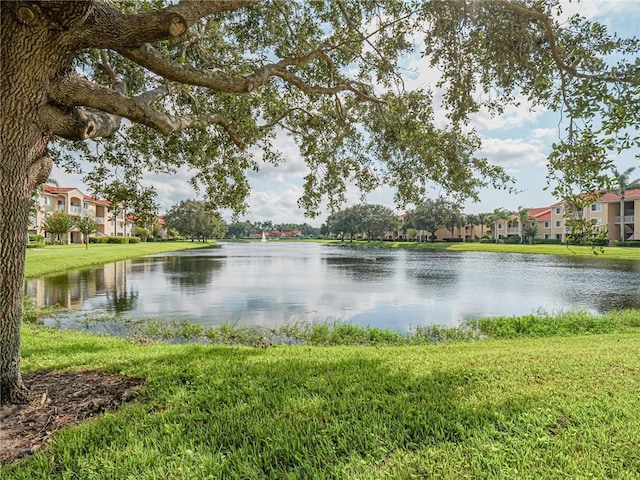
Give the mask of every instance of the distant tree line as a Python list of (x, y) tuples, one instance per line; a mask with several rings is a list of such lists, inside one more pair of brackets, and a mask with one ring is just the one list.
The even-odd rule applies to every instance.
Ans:
[(227, 230), (225, 238), (241, 239), (242, 238), (249, 238), (253, 235), (272, 232), (277, 232), (284, 233), (297, 231), (299, 237), (310, 238), (320, 238), (322, 234), (321, 228), (314, 227), (306, 223), (275, 223), (272, 221), (266, 221), (252, 222), (248, 220), (238, 221), (227, 224)]
[(339, 237), (343, 242), (347, 237), (351, 241), (359, 236), (366, 237), (368, 241), (384, 238), (385, 233), (391, 231), (396, 231), (400, 225), (399, 217), (391, 208), (377, 204), (360, 204), (332, 213), (327, 220), (327, 227), (329, 234)]
[[(464, 228), (470, 226), (472, 234), (470, 240), (497, 241), (498, 237), (496, 226), (498, 221), (519, 218), (522, 225), (526, 225), (521, 233), (520, 241), (530, 240), (537, 235), (537, 227), (526, 223), (532, 220), (527, 209), (520, 207), (516, 216), (503, 208), (498, 208), (491, 212), (472, 214), (463, 213), (459, 204), (443, 197), (433, 199), (425, 199), (407, 211), (402, 217), (388, 207), (373, 204), (360, 204), (334, 212), (328, 217), (327, 222), (321, 229), (323, 235), (350, 241), (355, 239), (384, 240), (387, 234), (412, 240), (433, 242), (437, 240), (436, 231), (443, 229), (449, 229), (451, 239), (462, 239)], [(474, 236), (476, 226), (480, 227), (479, 236)]]
[(165, 226), (170, 236), (179, 236), (203, 241), (207, 239), (218, 238), (238, 239), (249, 238), (253, 235), (261, 235), (264, 231), (268, 234), (278, 232), (282, 233), (291, 232), (297, 232), (297, 236), (307, 238), (319, 238), (321, 234), (321, 229), (305, 223), (275, 223), (271, 221), (262, 221), (254, 222), (247, 220), (226, 223), (218, 212), (210, 208), (206, 202), (194, 200), (184, 200), (171, 207), (165, 216)]

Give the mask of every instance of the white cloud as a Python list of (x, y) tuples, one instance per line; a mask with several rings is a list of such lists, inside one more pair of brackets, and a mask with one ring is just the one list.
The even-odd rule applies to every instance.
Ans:
[(297, 202), (298, 198), (302, 195), (302, 189), (295, 185), (288, 185), (281, 190), (271, 191), (252, 191), (249, 197), (249, 208), (246, 217), (253, 221), (261, 221), (270, 220), (276, 223), (301, 223), (310, 221), (305, 217), (302, 210), (298, 207)]
[(492, 163), (509, 169), (509, 173), (516, 174), (519, 172), (519, 167), (526, 165), (544, 165), (546, 161), (545, 147), (544, 143), (534, 140), (527, 141), (523, 139), (515, 138), (500, 139), (496, 138), (484, 138), (482, 148), (478, 154), (485, 157)]
[(534, 108), (530, 101), (523, 97), (517, 99), (519, 105), (510, 104), (505, 107), (503, 113), (499, 115), (491, 115), (488, 111), (483, 110), (470, 116), (471, 124), (479, 129), (488, 131), (497, 130), (508, 128), (510, 129), (526, 125), (535, 123), (546, 110), (540, 107)]

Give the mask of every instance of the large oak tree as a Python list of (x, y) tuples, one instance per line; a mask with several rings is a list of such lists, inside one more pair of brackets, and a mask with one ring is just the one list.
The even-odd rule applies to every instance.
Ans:
[[(0, 229), (0, 394), (5, 402), (23, 401), (25, 393), (20, 374), (21, 301), (28, 211), (33, 190), (47, 178), (53, 161), (68, 169), (79, 167), (78, 157), (93, 163), (89, 175), (132, 181), (149, 172), (167, 172), (187, 164), (212, 205), (242, 210), (249, 188), (246, 173), (264, 162), (278, 163), (284, 159), (271, 143), (276, 133), (285, 132), (294, 139), (309, 168), (301, 205), (311, 212), (323, 201), (334, 207), (343, 199), (346, 185), (353, 182), (366, 192), (384, 182), (396, 188), (398, 204), (419, 200), (433, 181), (447, 193), (473, 197), (481, 186), (506, 184), (509, 176), (485, 159), (473, 157), (480, 141), (468, 123), (469, 115), (483, 107), (496, 114), (519, 97), (562, 113), (566, 128), (549, 159), (551, 176), (562, 185), (592, 188), (603, 182), (608, 153), (638, 143), (629, 133), (639, 118), (638, 42), (610, 36), (602, 26), (577, 17), (559, 25), (557, 0), (315, 0), (204, 0), (111, 2), (94, 0), (0, 1), (1, 34)], [(402, 68), (418, 53), (440, 70), (443, 105), (450, 119), (445, 128), (437, 125), (432, 87), (409, 91), (405, 87)]]

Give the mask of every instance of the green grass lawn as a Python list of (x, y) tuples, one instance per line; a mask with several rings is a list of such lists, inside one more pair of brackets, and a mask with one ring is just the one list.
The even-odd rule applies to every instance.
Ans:
[(476, 242), (458, 242), (454, 243), (444, 242), (437, 242), (433, 243), (427, 242), (407, 242), (393, 241), (377, 242), (357, 241), (351, 242), (347, 241), (343, 242), (336, 240), (330, 240), (323, 243), (348, 247), (401, 248), (420, 250), (476, 251), (485, 252), (510, 253), (541, 254), (571, 256), (589, 256), (610, 259), (633, 260), (640, 260), (640, 248), (604, 247), (602, 251), (594, 250), (590, 247), (584, 246), (550, 245), (506, 244), (497, 244), (491, 243), (487, 244)]
[(59, 245), (36, 249), (27, 249), (25, 270), (27, 278), (34, 277), (66, 270), (107, 263), (143, 255), (195, 248), (210, 247), (214, 244), (207, 243), (184, 241), (174, 242), (146, 242), (135, 244), (90, 244), (87, 250), (84, 245)]
[(338, 479), (425, 478), (451, 479), (508, 478), (630, 478), (640, 477), (640, 330), (566, 337), (528, 338), (443, 343), (410, 347), (274, 347), (265, 349), (224, 346), (150, 344), (143, 346), (132, 341), (25, 325), (23, 345), (23, 370), (103, 369), (144, 379), (147, 385), (133, 404), (55, 435), (51, 446), (14, 466), (3, 466), (0, 477), (8, 479), (191, 479), (334, 478)]

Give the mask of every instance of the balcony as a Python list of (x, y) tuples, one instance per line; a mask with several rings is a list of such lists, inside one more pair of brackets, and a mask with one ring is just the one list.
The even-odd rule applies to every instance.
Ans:
[(517, 227), (509, 227), (507, 230), (507, 234), (510, 235), (519, 235), (520, 233), (520, 229)]
[(103, 217), (95, 217), (95, 220), (96, 224), (104, 224), (105, 222), (105, 218)]
[(620, 223), (629, 224), (634, 223), (634, 216), (632, 215), (625, 215), (624, 217), (620, 216), (615, 216), (615, 224), (622, 224)]
[(81, 215), (82, 211), (81, 207), (79, 206), (73, 206), (73, 205), (69, 207), (70, 212), (68, 212), (72, 215)]

